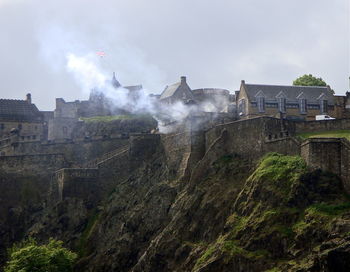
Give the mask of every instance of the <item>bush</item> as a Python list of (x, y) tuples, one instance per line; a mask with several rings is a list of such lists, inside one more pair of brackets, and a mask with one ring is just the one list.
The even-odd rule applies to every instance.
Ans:
[(51, 239), (47, 245), (40, 245), (33, 239), (29, 239), (19, 244), (16, 244), (8, 251), (9, 255), (9, 260), (5, 267), (5, 272), (71, 272), (73, 267), (74, 262), (77, 257), (77, 255), (62, 246), (63, 242)]

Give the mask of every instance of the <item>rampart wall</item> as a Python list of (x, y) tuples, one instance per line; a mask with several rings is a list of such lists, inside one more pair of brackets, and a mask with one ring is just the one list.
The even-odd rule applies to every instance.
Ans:
[(311, 138), (302, 143), (301, 148), (301, 155), (310, 167), (319, 168), (329, 171), (338, 175), (341, 177), (346, 191), (350, 194), (350, 142), (344, 138)]
[(62, 153), (66, 157), (67, 161), (80, 165), (104, 154), (110, 151), (126, 145), (128, 144), (128, 138), (109, 138), (111, 139), (106, 139), (94, 140), (94, 139), (75, 141), (51, 142), (16, 142), (9, 145), (3, 147), (1, 151), (8, 155), (42, 154), (49, 154)]
[(278, 152), (291, 155), (300, 154), (300, 143), (295, 139), (291, 137), (294, 133), (294, 128), (287, 122), (276, 118), (266, 117), (262, 117), (260, 118), (256, 118), (232, 122), (227, 124), (219, 125), (207, 131), (205, 135), (205, 149), (207, 153), (211, 146), (221, 135), (223, 131), (226, 131), (226, 135), (225, 148), (228, 153), (235, 153), (253, 161), (259, 158), (267, 152)]
[(332, 120), (313, 121), (295, 122), (290, 122), (292, 126), (296, 127), (295, 128), (295, 133), (311, 132), (320, 131), (337, 130), (341, 130), (345, 129), (349, 130), (350, 128), (350, 119), (336, 119)]

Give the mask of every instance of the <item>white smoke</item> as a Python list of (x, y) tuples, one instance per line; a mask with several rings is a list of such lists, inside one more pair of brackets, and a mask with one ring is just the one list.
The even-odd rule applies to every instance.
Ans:
[(136, 97), (129, 95), (129, 90), (122, 87), (116, 88), (112, 85), (107, 74), (98, 64), (97, 57), (93, 54), (90, 53), (84, 56), (78, 56), (72, 53), (68, 53), (66, 57), (67, 61), (66, 67), (68, 72), (72, 73), (76, 81), (84, 92), (89, 93), (92, 89), (97, 90), (102, 93), (108, 100), (112, 102), (114, 107), (118, 109), (122, 109), (133, 114), (151, 114), (159, 123), (159, 128), (161, 132), (170, 132), (170, 126), (163, 125), (166, 123), (180, 123), (192, 112), (198, 110), (197, 106), (184, 105), (181, 101), (171, 104), (166, 105), (159, 103), (157, 99), (151, 97), (149, 91), (143, 89), (138, 92)]

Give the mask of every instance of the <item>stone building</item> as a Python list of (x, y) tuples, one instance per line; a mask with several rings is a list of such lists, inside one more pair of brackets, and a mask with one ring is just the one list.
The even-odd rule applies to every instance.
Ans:
[(334, 96), (335, 102), (334, 118), (350, 118), (350, 92), (346, 92), (345, 96), (337, 95)]
[(196, 89), (192, 90), (187, 83), (185, 76), (181, 76), (180, 82), (167, 86), (160, 96), (159, 101), (166, 104), (173, 104), (177, 102), (181, 102), (188, 105), (194, 104), (198, 105), (200, 110), (206, 112), (227, 112), (230, 104), (235, 102), (234, 95), (231, 95), (229, 91), (224, 89), (216, 88), (206, 88)]
[(329, 87), (303, 86), (290, 86), (270, 85), (248, 84), (247, 85), (244, 80), (241, 83), (240, 90), (236, 100), (238, 116), (242, 119), (250, 118), (258, 116), (268, 116), (277, 117), (282, 113), (285, 118), (297, 120), (315, 120), (315, 115), (325, 114), (334, 115), (335, 109), (335, 101), (333, 93)]
[(163, 103), (168, 104), (173, 104), (180, 101), (185, 104), (195, 103), (195, 99), (190, 87), (189, 86), (186, 81), (186, 77), (182, 75), (180, 82), (167, 86), (166, 87), (160, 96), (159, 100)]
[(26, 100), (0, 99), (0, 138), (6, 138), (12, 135), (17, 135), (19, 138), (19, 140), (26, 141), (35, 141), (44, 138), (45, 124), (44, 116), (32, 102), (31, 99), (31, 94), (27, 94)]
[[(67, 102), (62, 98), (56, 98), (56, 106), (53, 118), (49, 121), (48, 138), (50, 140), (66, 140), (71, 139), (73, 130), (79, 122), (79, 118), (84, 117), (103, 116), (107, 116), (119, 114), (128, 114), (128, 109), (133, 105), (126, 105), (122, 109), (115, 106), (111, 100), (105, 95), (103, 90), (99, 90), (98, 88), (93, 88), (90, 93), (89, 99), (82, 101), (78, 100), (71, 102)], [(127, 90), (130, 102), (138, 98), (142, 89), (142, 85), (128, 86), (122, 86), (116, 78), (115, 73), (113, 73), (113, 78), (108, 82), (114, 89), (122, 88)]]

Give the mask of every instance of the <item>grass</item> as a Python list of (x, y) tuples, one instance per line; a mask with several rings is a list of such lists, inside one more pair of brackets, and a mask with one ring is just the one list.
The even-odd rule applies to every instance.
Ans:
[(336, 204), (333, 205), (324, 203), (318, 203), (311, 206), (310, 206), (309, 210), (310, 209), (315, 213), (320, 213), (331, 216), (335, 216), (340, 215), (350, 210), (350, 203), (348, 202), (344, 203)]
[(325, 131), (317, 132), (303, 133), (297, 134), (297, 137), (301, 138), (303, 140), (310, 138), (345, 138), (349, 140), (350, 140), (350, 130), (336, 130), (334, 131)]
[(257, 181), (264, 182), (267, 187), (272, 191), (281, 193), (285, 197), (289, 194), (292, 184), (298, 180), (301, 176), (307, 172), (307, 166), (304, 160), (299, 156), (287, 156), (276, 153), (267, 153), (261, 160), (259, 165), (252, 175), (248, 179), (248, 181)]
[(138, 119), (149, 120), (153, 118), (149, 115), (133, 115), (129, 114), (131, 115), (122, 115), (104, 116), (85, 117), (84, 117), (80, 119), (88, 123), (99, 122), (109, 122), (117, 120), (133, 120)]

